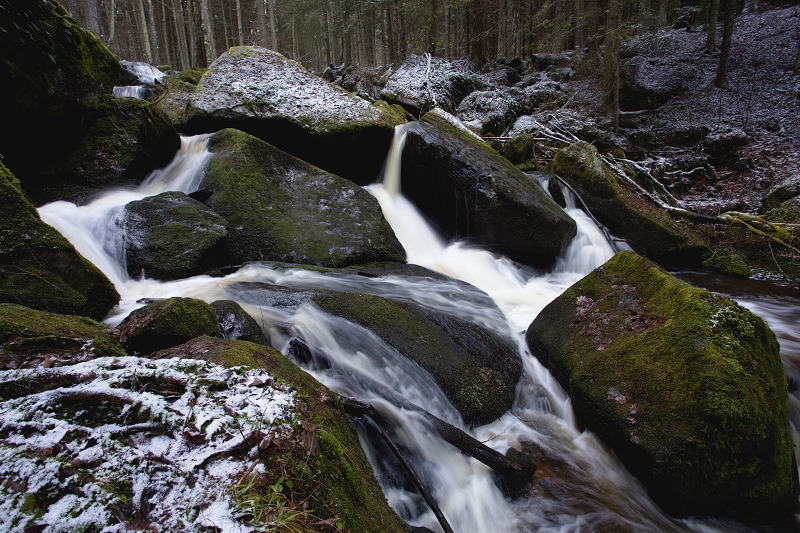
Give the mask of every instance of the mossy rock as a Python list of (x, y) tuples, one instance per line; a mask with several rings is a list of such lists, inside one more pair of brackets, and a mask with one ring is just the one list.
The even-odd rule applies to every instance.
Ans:
[(534, 155), (534, 135), (528, 133), (524, 133), (514, 137), (506, 142), (498, 151), (512, 163), (518, 165), (531, 160)]
[(296, 501), (307, 501), (315, 516), (333, 523), (340, 522), (345, 531), (372, 533), (408, 533), (408, 527), (389, 506), (361, 447), (358, 437), (337, 396), (274, 349), (261, 345), (239, 340), (201, 338), (159, 353), (157, 357), (182, 357), (208, 360), (228, 367), (239, 366), (264, 369), (286, 388), (295, 387), (300, 419), (296, 427), (297, 445), (289, 449), (274, 449), (265, 462), (267, 483), (276, 483), (281, 477), (292, 480), (292, 487), (287, 490)]
[(545, 308), (529, 327), (526, 338), (531, 350), (570, 394), (577, 416), (611, 448), (633, 474), (640, 479), (655, 502), (675, 517), (722, 513), (791, 513), (798, 508), (798, 485), (792, 438), (787, 418), (787, 381), (776, 338), (762, 320), (727, 298), (689, 285), (670, 275), (651, 262), (631, 252), (622, 252), (570, 288)]
[(63, 315), (36, 310), (15, 304), (3, 303), (0, 307), (0, 369), (7, 369), (37, 366), (46, 361), (47, 366), (67, 364), (104, 356), (126, 356), (125, 351), (114, 336), (109, 333), (107, 326), (86, 317)]
[(783, 180), (772, 187), (764, 197), (762, 201), (762, 208), (770, 209), (775, 208), (796, 197), (800, 196), (800, 174), (791, 176)]
[(245, 312), (245, 311), (237, 302), (230, 300), (219, 300), (211, 303), (216, 313), (220, 332), (224, 338), (242, 340), (264, 345), (269, 346), (270, 342), (269, 334), (264, 332), (255, 319)]
[(372, 104), (310, 73), (299, 63), (268, 49), (248, 46), (232, 48), (213, 62), (200, 81), (190, 101), (184, 132), (190, 133), (211, 133), (226, 128), (236, 128), (258, 137), (274, 146), (314, 165), (363, 185), (375, 181), (387, 153), (395, 126), (405, 121), (394, 112)]
[(56, 230), (42, 221), (34, 207), (23, 194), (20, 183), (8, 169), (0, 162), (0, 243), (0, 302), (15, 303), (36, 309), (57, 313), (81, 315), (99, 319), (105, 316), (119, 301), (119, 296), (113, 285), (103, 273), (79, 254), (71, 244)]
[(207, 303), (197, 299), (174, 297), (149, 304), (130, 313), (117, 327), (121, 341), (129, 353), (149, 354), (158, 350), (178, 345), (196, 337), (205, 336), (216, 337), (220, 336), (215, 309)]
[[(0, 131), (0, 152), (5, 157), (4, 162), (27, 185), (28, 179), (37, 179), (55, 160), (62, 160), (75, 144), (76, 132), (81, 131), (87, 112), (106, 95), (110, 96), (124, 70), (117, 59), (93, 34), (78, 25), (55, 0), (42, 0), (21, 3), (8, 0), (1, 0), (0, 5), (0, 80), (0, 110), (5, 126)], [(47, 147), (47, 157), (42, 157), (43, 147)]]
[(561, 253), (576, 233), (576, 225), (532, 180), (486, 144), (452, 122), (441, 112), (433, 111), (408, 127), (407, 139), (402, 158), (402, 190), (426, 216), (436, 221), (448, 238), (468, 238), (491, 250), (523, 263), (536, 266), (548, 266)]
[(137, 278), (143, 273), (146, 277), (161, 280), (176, 280), (200, 274), (224, 265), (228, 222), (204, 204), (180, 192), (167, 192), (128, 203), (125, 207), (124, 226), (126, 230), (125, 250), (127, 271), (132, 277)]
[(734, 250), (717, 250), (707, 259), (702, 264), (724, 274), (740, 277), (749, 277), (752, 273), (751, 269), (747, 264), (741, 254)]
[(187, 114), (190, 107), (190, 103), (192, 95), (197, 90), (197, 86), (206, 71), (200, 68), (191, 68), (172, 75), (166, 75), (162, 80), (162, 84), (166, 90), (166, 94), (159, 98), (156, 103), (157, 107), (166, 115), (177, 128), (182, 129), (185, 125), (188, 118)]
[(704, 250), (699, 238), (695, 237), (690, 228), (675, 221), (664, 211), (646, 201), (627, 188), (620, 185), (612, 170), (603, 162), (595, 147), (585, 142), (577, 142), (558, 152), (551, 163), (549, 171), (563, 179), (576, 190), (596, 218), (616, 236), (628, 240), (634, 247), (653, 259), (695, 264)]
[(36, 176), (27, 175), (22, 181), (25, 189), (33, 200), (39, 204), (62, 199), (81, 202), (93, 195), (106, 189), (128, 185), (137, 185), (154, 170), (166, 166), (173, 159), (180, 146), (180, 138), (167, 116), (154, 106), (144, 100), (108, 96), (86, 110), (79, 126), (61, 143), (55, 154)]
[(370, 194), (356, 184), (312, 166), (248, 134), (228, 128), (215, 134), (209, 141), (209, 149), (213, 154), (200, 187), (214, 192), (206, 203), (228, 221), (228, 259), (231, 265), (256, 260), (273, 260), (335, 267), (374, 261), (404, 261), (404, 253), (391, 228), (385, 220), (378, 203)]
[(446, 315), (435, 313), (421, 307), (366, 294), (325, 291), (313, 296), (312, 301), (324, 311), (346, 319), (370, 330), (405, 357), (414, 361), (430, 373), (459, 412), (469, 426), (480, 426), (496, 419), (512, 407), (517, 383), (522, 373), (522, 364), (516, 347), (487, 329)]

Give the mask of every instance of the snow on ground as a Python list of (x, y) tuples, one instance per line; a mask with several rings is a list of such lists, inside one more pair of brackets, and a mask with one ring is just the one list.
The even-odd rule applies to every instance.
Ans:
[(268, 374), (259, 370), (227, 369), (209, 362), (181, 359), (152, 360), (135, 357), (98, 359), (65, 367), (0, 371), (0, 397), (11, 398), (0, 402), (0, 530), (7, 532), (41, 531), (46, 533), (90, 531), (195, 531), (204, 527), (228, 533), (253, 531), (236, 519), (230, 487), (262, 467), (255, 460), (259, 444), (289, 433), (295, 394), (274, 383)]

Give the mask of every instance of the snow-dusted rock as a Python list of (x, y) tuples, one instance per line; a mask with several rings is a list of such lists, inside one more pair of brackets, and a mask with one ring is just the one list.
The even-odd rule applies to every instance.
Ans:
[(431, 108), (440, 107), (451, 112), (455, 110), (463, 98), (473, 91), (490, 87), (477, 74), (472, 71), (467, 60), (450, 61), (439, 58), (431, 58), (421, 55), (411, 55), (390, 78), (381, 94), (386, 101), (399, 104), (417, 117)]
[(392, 137), (394, 126), (405, 120), (385, 105), (374, 105), (312, 74), (299, 64), (275, 52), (260, 47), (234, 47), (214, 61), (200, 82), (188, 108), (186, 129), (191, 132), (212, 132), (229, 127), (248, 132), (291, 154), (329, 171), (361, 183), (370, 183), (376, 178)]

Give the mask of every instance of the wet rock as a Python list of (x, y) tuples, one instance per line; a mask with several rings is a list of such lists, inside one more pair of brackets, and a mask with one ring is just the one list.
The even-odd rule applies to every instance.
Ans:
[(371, 195), (354, 183), (326, 172), (300, 160), (248, 134), (228, 128), (215, 134), (209, 141), (209, 149), (213, 154), (200, 187), (214, 192), (206, 203), (228, 221), (228, 264), (238, 264), (254, 260), (272, 260), (328, 266), (342, 266), (373, 261), (404, 261), (404, 253), (392, 230), (384, 218), (377, 202)]
[(205, 336), (216, 337), (220, 336), (215, 309), (207, 303), (196, 299), (175, 297), (154, 302), (132, 312), (117, 326), (120, 340), (129, 353), (149, 354), (158, 350), (178, 345), (196, 337)]
[(402, 190), (424, 214), (437, 222), (448, 238), (470, 238), (493, 251), (529, 265), (547, 265), (557, 257), (575, 234), (575, 224), (533, 181), (474, 135), (459, 127), (443, 113), (436, 111), (427, 114), (409, 127), (402, 162)]
[(791, 513), (798, 507), (798, 482), (791, 434), (787, 419), (786, 378), (775, 337), (763, 321), (727, 298), (690, 286), (633, 253), (623, 251), (562, 294), (539, 314), (525, 335), (531, 350), (570, 394), (578, 417), (610, 446), (630, 471), (642, 481), (654, 501), (670, 514), (678, 517), (716, 513)]
[(735, 150), (740, 147), (745, 146), (749, 141), (749, 136), (742, 130), (738, 128), (719, 128), (710, 131), (703, 141), (703, 145), (706, 151), (715, 161), (720, 162), (729, 161), (736, 158)]
[(381, 94), (382, 98), (391, 103), (399, 104), (416, 117), (437, 106), (453, 113), (463, 98), (475, 90), (488, 88), (490, 86), (475, 73), (474, 74), (467, 60), (450, 61), (432, 57), (429, 70), (427, 57), (423, 55), (412, 55), (391, 76)]
[[(62, 158), (75, 145), (76, 132), (81, 131), (86, 113), (106, 95), (110, 96), (124, 69), (115, 57), (94, 35), (79, 26), (57, 2), (28, 2), (21, 4), (4, 0), (0, 5), (0, 89), (0, 111), (4, 124), (0, 131), (0, 152), (4, 157), (4, 163), (15, 172), (23, 183), (36, 178), (55, 160)], [(42, 157), (43, 147), (47, 147), (47, 157)]]
[[(89, 318), (45, 312), (14, 304), (5, 303), (0, 305), (0, 370), (42, 366), (46, 368), (84, 361), (98, 357), (111, 356), (117, 357), (127, 355), (115, 337), (110, 334), (106, 326)], [(7, 395), (1, 397), (8, 399)]]
[(211, 303), (211, 305), (216, 312), (219, 329), (223, 338), (240, 340), (252, 342), (258, 344), (269, 346), (270, 342), (269, 336), (262, 329), (256, 321), (236, 302), (229, 300), (219, 300)]
[(480, 426), (498, 418), (511, 407), (515, 396), (516, 385), (521, 375), (522, 363), (517, 349), (509, 342), (489, 330), (468, 322), (414, 305), (365, 294), (324, 291), (312, 298), (313, 302), (326, 312), (346, 319), (370, 330), (390, 346), (428, 371), (470, 426)]
[(225, 254), (228, 222), (204, 204), (180, 192), (166, 192), (159, 195), (128, 203), (125, 207), (124, 224), (126, 231), (125, 249), (127, 270), (132, 277), (137, 278), (143, 274), (148, 278), (162, 280), (180, 279), (204, 273), (226, 264)]
[(298, 63), (267, 49), (255, 47), (234, 47), (214, 61), (199, 83), (191, 99), (184, 130), (190, 133), (214, 132), (226, 128), (235, 128), (252, 134), (280, 149), (328, 171), (362, 184), (373, 182), (378, 174), (392, 138), (395, 125), (405, 121), (387, 106), (376, 106), (310, 73)]
[(800, 195), (800, 175), (794, 175), (787, 178), (773, 186), (765, 196), (761, 204), (766, 208), (775, 207)]
[(10, 302), (41, 310), (66, 314), (76, 314), (101, 319), (120, 299), (113, 285), (100, 270), (80, 255), (70, 243), (56, 230), (42, 221), (33, 205), (24, 196), (19, 182), (9, 170), (0, 163), (0, 267), (0, 302)]
[(639, 197), (627, 187), (622, 187), (613, 173), (602, 160), (596, 149), (591, 145), (582, 142), (574, 144), (556, 153), (549, 170), (563, 179), (577, 191), (596, 218), (616, 236), (625, 239), (649, 256), (660, 258), (668, 258), (674, 261), (696, 261), (703, 249), (699, 241), (689, 235), (687, 228), (672, 220), (666, 212)]

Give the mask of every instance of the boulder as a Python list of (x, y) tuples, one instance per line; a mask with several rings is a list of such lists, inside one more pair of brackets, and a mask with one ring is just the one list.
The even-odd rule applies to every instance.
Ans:
[(447, 238), (468, 238), (491, 250), (526, 264), (537, 266), (549, 265), (568, 244), (576, 232), (575, 223), (527, 176), (474, 135), (462, 129), (441, 111), (433, 111), (408, 127), (406, 143), (402, 158), (402, 191), (428, 217), (435, 220)]
[(798, 483), (791, 431), (787, 419), (787, 381), (775, 336), (761, 319), (723, 296), (694, 287), (666, 273), (651, 262), (631, 252), (621, 252), (559, 296), (538, 315), (525, 334), (531, 351), (571, 395), (574, 408), (581, 421), (609, 445), (631, 472), (640, 479), (655, 502), (675, 517), (720, 513), (791, 513), (798, 508)]
[[(314, 519), (326, 524), (344, 523), (350, 531), (369, 533), (405, 533), (409, 528), (389, 506), (372, 469), (361, 447), (358, 436), (338, 396), (273, 348), (240, 340), (202, 338), (157, 353), (156, 358), (200, 359), (222, 365), (233, 371), (238, 367), (267, 371), (271, 377), (264, 383), (250, 381), (250, 387), (257, 387), (256, 395), (263, 394), (260, 390), (296, 391), (293, 396), (296, 402), (291, 433), (276, 431), (260, 442), (258, 457), (264, 458), (258, 485), (269, 489), (276, 484), (282, 484), (282, 493), (289, 501), (307, 502), (310, 509), (314, 509)], [(257, 428), (267, 433), (271, 427)], [(292, 480), (291, 485), (280, 480)]]
[(428, 57), (422, 55), (412, 55), (392, 74), (381, 93), (381, 97), (388, 102), (401, 105), (415, 117), (420, 117), (427, 110), (439, 107), (453, 113), (463, 98), (475, 90), (489, 88), (489, 84), (483, 81), (472, 69), (467, 60), (451, 61), (435, 57), (431, 58), (429, 67)]
[(762, 206), (767, 209), (776, 207), (796, 197), (800, 196), (800, 174), (789, 176), (772, 187), (765, 196), (762, 201)]
[(689, 230), (681, 223), (674, 221), (666, 212), (640, 197), (632, 190), (621, 185), (613, 172), (602, 160), (596, 148), (585, 141), (573, 144), (557, 153), (550, 165), (550, 172), (559, 176), (577, 191), (594, 216), (616, 236), (628, 240), (634, 247), (650, 257), (682, 262), (696, 261), (704, 249), (698, 240), (690, 236)]
[(127, 185), (138, 185), (154, 169), (166, 166), (174, 157), (180, 146), (180, 137), (166, 116), (158, 108), (143, 100), (127, 98), (123, 99), (107, 96), (86, 111), (81, 126), (71, 133), (65, 144), (71, 145), (62, 158), (54, 158), (49, 166), (38, 176), (28, 176), (22, 180), (24, 187), (33, 200), (40, 204), (57, 200), (80, 201), (105, 189)]
[(166, 93), (156, 103), (157, 107), (169, 118), (176, 127), (181, 128), (185, 126), (192, 96), (197, 91), (197, 86), (206, 70), (199, 68), (192, 68), (180, 72), (176, 74), (168, 74), (163, 78), (161, 83), (166, 87)]
[(563, 104), (566, 99), (566, 94), (560, 84), (549, 81), (544, 81), (529, 85), (525, 87), (499, 88), (491, 90), (475, 91), (462, 100), (457, 109), (458, 116), (470, 129), (482, 135), (501, 135), (513, 125), (517, 117), (529, 114), (541, 107), (549, 107), (555, 104)]
[(405, 121), (386, 106), (376, 106), (310, 73), (298, 63), (270, 50), (256, 47), (234, 47), (213, 62), (199, 83), (187, 113), (186, 131), (192, 133), (214, 132), (224, 128), (235, 128), (249, 133), (303, 160), (361, 184), (372, 183), (378, 175), (393, 135), (394, 127)]
[(244, 310), (239, 304), (231, 300), (219, 300), (211, 303), (216, 313), (219, 329), (223, 337), (227, 339), (234, 339), (252, 342), (258, 344), (270, 346), (270, 339), (268, 333), (265, 333), (256, 321), (248, 314)]
[(149, 278), (163, 280), (181, 279), (204, 273), (224, 265), (228, 222), (204, 204), (180, 192), (167, 192), (132, 202), (125, 205), (124, 226), (126, 231), (125, 250), (127, 272), (136, 279), (143, 274)]
[(203, 336), (216, 337), (220, 336), (215, 309), (207, 303), (197, 299), (175, 297), (151, 303), (130, 313), (117, 327), (119, 337), (128, 352), (147, 354), (183, 343), (193, 338)]
[(105, 356), (121, 357), (126, 355), (125, 351), (105, 325), (85, 317), (63, 315), (36, 310), (15, 304), (3, 303), (0, 307), (0, 370), (37, 367), (41, 365), (45, 368), (65, 365)]
[[(26, 187), (28, 179), (38, 179), (55, 161), (63, 159), (77, 145), (76, 132), (81, 131), (87, 112), (106, 95), (110, 96), (124, 70), (117, 59), (94, 35), (79, 26), (57, 2), (45, 1), (27, 2), (23, 5), (7, 0), (1, 0), (0, 5), (0, 94), (0, 114), (5, 122), (0, 132), (0, 152), (4, 157), (4, 163), (16, 173)], [(46, 146), (47, 156), (42, 158), (42, 148)]]
[(368, 193), (354, 183), (324, 171), (300, 160), (248, 134), (229, 128), (215, 134), (209, 141), (209, 149), (213, 154), (200, 187), (214, 192), (206, 204), (228, 220), (228, 260), (232, 265), (254, 260), (269, 260), (335, 266), (386, 260), (404, 261), (404, 253), (392, 230), (383, 217), (378, 202)]
[[(404, 522), (391, 510), (359, 442), (359, 438), (337, 396), (271, 348), (243, 341), (203, 338), (180, 346), (156, 359), (137, 357), (102, 357), (79, 365), (0, 372), (0, 412), (4, 413), (3, 442), (0, 453), (4, 474), (14, 479), (13, 487), (3, 487), (4, 518), (21, 531), (43, 530), (43, 519), (69, 532), (141, 528), (144, 521), (150, 529), (170, 532), (217, 529), (220, 522), (233, 531), (274, 530), (275, 514), (266, 509), (281, 513), (279, 521), (294, 531), (325, 530), (344, 522), (349, 530), (367, 533), (407, 533)], [(43, 416), (47, 423), (30, 422)]]
[(311, 299), (321, 309), (367, 328), (404, 356), (414, 361), (430, 373), (459, 412), (469, 426), (479, 426), (497, 419), (511, 407), (515, 397), (516, 385), (522, 373), (522, 364), (517, 347), (484, 327), (414, 305), (365, 294), (330, 291), (321, 291)]
[(78, 253), (72, 245), (56, 230), (42, 221), (38, 213), (22, 192), (20, 183), (8, 169), (0, 162), (0, 250), (0, 302), (10, 302), (41, 310), (65, 314), (77, 314), (99, 319), (105, 316), (119, 301), (119, 295), (110, 281), (102, 272)]

